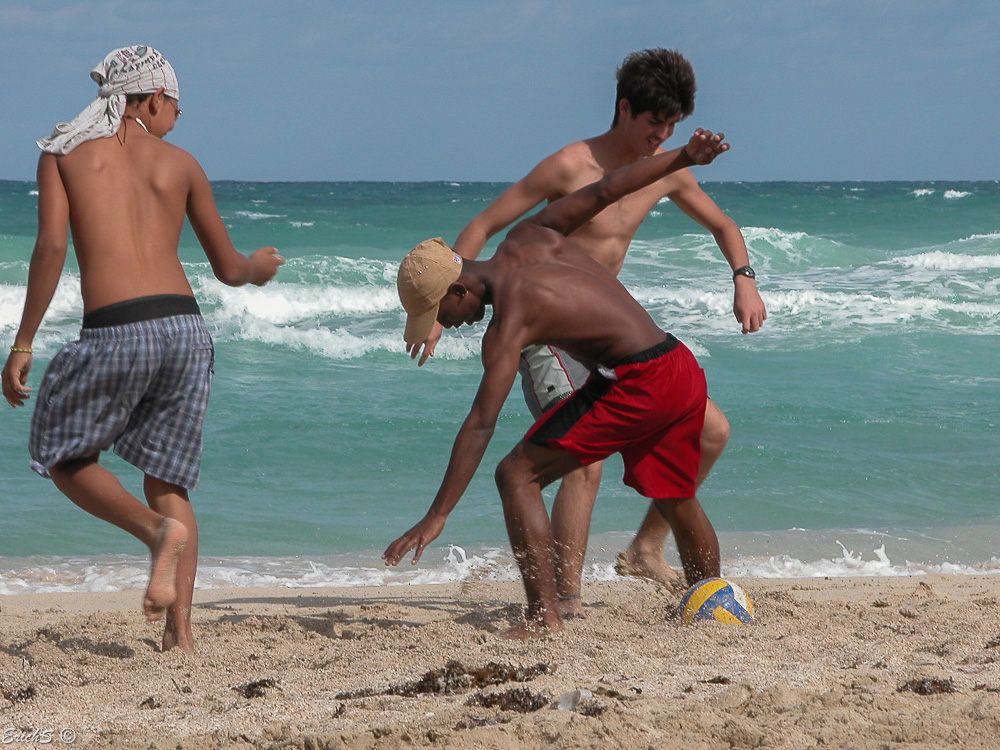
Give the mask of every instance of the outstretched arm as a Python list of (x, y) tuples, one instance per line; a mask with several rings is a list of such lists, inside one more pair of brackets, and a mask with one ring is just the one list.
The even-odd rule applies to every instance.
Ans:
[[(495, 200), (465, 226), (456, 239), (452, 249), (463, 258), (473, 260), (479, 256), (489, 239), (516, 221), (526, 213), (553, 196), (560, 194), (562, 188), (572, 177), (573, 159), (564, 148), (540, 162), (526, 175), (508, 188)], [(443, 332), (441, 326), (435, 323), (431, 333), (422, 344), (407, 345), (407, 351), (413, 360), (419, 356), (418, 366), (422, 366), (434, 352)]]
[(389, 545), (382, 556), (387, 565), (397, 565), (410, 550), (416, 549), (412, 562), (418, 562), (424, 550), (443, 531), (447, 517), (461, 498), (480, 464), (494, 431), (497, 419), (516, 376), (522, 342), (505, 337), (494, 313), (494, 318), (483, 339), (483, 364), (485, 372), (469, 414), (462, 425), (455, 439), (448, 466), (439, 489), (426, 515), (413, 527)]
[(604, 209), (627, 195), (651, 184), (671, 173), (695, 165), (706, 165), (712, 162), (716, 156), (729, 150), (729, 144), (723, 142), (723, 133), (716, 134), (699, 128), (684, 147), (655, 155), (618, 169), (596, 182), (582, 188), (550, 204), (540, 212), (524, 221), (554, 229), (565, 235), (569, 235)]
[(228, 286), (239, 286), (249, 283), (261, 286), (273, 277), (284, 260), (275, 247), (262, 247), (248, 257), (237, 251), (217, 210), (209, 181), (203, 170), (192, 158), (189, 168), (190, 189), (186, 208), (189, 221), (205, 252), (217, 278)]
[[(732, 270), (751, 265), (746, 245), (739, 227), (701, 188), (693, 176), (689, 173), (678, 177), (675, 189), (668, 193), (669, 200), (686, 214), (710, 231)], [(743, 275), (738, 275), (733, 278), (734, 288), (733, 314), (740, 323), (744, 334), (758, 331), (767, 317), (766, 307), (758, 292), (755, 280)]]

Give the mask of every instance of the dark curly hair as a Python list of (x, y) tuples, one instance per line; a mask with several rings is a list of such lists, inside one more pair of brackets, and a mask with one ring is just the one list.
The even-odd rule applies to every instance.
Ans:
[(617, 87), (613, 125), (617, 124), (619, 117), (618, 105), (623, 98), (629, 101), (633, 117), (645, 112), (652, 112), (670, 117), (680, 114), (683, 118), (693, 113), (696, 88), (695, 76), (691, 64), (678, 51), (655, 48), (632, 53), (626, 57), (617, 72)]

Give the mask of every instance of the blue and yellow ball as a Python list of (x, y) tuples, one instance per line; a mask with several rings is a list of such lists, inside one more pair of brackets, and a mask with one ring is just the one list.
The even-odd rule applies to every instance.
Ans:
[(722, 578), (710, 578), (699, 581), (686, 592), (679, 605), (678, 613), (683, 624), (688, 625), (698, 621), (711, 620), (732, 624), (743, 624), (751, 622), (754, 618), (753, 605), (746, 591), (736, 584)]

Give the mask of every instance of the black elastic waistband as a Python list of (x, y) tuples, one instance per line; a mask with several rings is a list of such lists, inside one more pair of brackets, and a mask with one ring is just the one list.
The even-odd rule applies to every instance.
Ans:
[(613, 367), (649, 362), (675, 349), (680, 342), (671, 333), (666, 333), (666, 339), (661, 343), (624, 358), (617, 362)]
[(200, 309), (194, 297), (185, 295), (168, 294), (140, 297), (108, 305), (84, 314), (82, 325), (83, 329), (109, 327), (179, 315), (200, 315)]

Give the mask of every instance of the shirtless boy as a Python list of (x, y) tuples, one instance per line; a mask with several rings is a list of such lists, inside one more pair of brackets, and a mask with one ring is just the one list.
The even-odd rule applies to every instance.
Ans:
[[(611, 128), (602, 135), (568, 145), (544, 160), (470, 222), (458, 237), (453, 250), (464, 258), (477, 259), (488, 239), (544, 201), (551, 202), (597, 180), (619, 168), (663, 151), (659, 146), (672, 135), (675, 125), (694, 111), (695, 77), (689, 62), (677, 52), (654, 48), (629, 55), (618, 70), (615, 114)], [(734, 313), (744, 333), (757, 331), (766, 318), (766, 309), (757, 291), (744, 240), (736, 223), (701, 189), (691, 172), (683, 168), (629, 195), (586, 222), (573, 232), (574, 243), (616, 276), (620, 272), (631, 240), (649, 211), (664, 197), (710, 231), (734, 273)], [(579, 612), (580, 584), (592, 510), (599, 489), (602, 463), (598, 461), (565, 476), (552, 505), (552, 524), (559, 551), (559, 588), (565, 612)], [(589, 369), (550, 346), (531, 346), (524, 351), (521, 363), (522, 386), (529, 409), (535, 419), (582, 385)], [(669, 585), (677, 576), (661, 555), (670, 528), (663, 516), (651, 505), (633, 542), (618, 558), (619, 573), (646, 577)], [(724, 449), (729, 435), (729, 424), (720, 409), (709, 400), (702, 437), (702, 461), (697, 478), (700, 485)], [(424, 343), (420, 365), (432, 354), (442, 331), (438, 325)], [(420, 345), (407, 348), (416, 358)]]
[[(186, 214), (219, 280), (228, 285), (265, 284), (284, 261), (273, 246), (261, 248), (248, 257), (237, 252), (218, 213), (207, 177), (194, 157), (163, 140), (181, 114), (176, 76), (168, 61), (155, 48), (139, 45), (112, 51), (90, 74), (99, 86), (98, 98), (72, 122), (60, 124), (50, 137), (37, 142), (42, 151), (37, 168), (39, 220), (22, 319), (2, 375), (3, 396), (14, 408), (29, 398), (28, 376), (32, 363), (32, 342), (54, 293), (64, 265), (70, 230), (79, 267), (83, 304), (83, 328), (78, 341), (66, 345), (49, 364), (40, 387), (31, 425), (30, 450), (33, 470), (52, 478), (57, 487), (82, 509), (129, 532), (150, 547), (152, 564), (142, 608), (150, 622), (166, 617), (162, 648), (193, 652), (190, 612), (197, 561), (197, 525), (187, 492), (197, 486), (200, 469), (203, 421), (213, 371), (214, 347), (178, 257), (179, 239)], [(114, 475), (98, 464), (100, 453), (113, 445), (116, 453), (143, 471), (146, 506), (122, 487)]]
[(402, 262), (397, 283), (408, 316), (404, 337), (409, 345), (418, 345), (428, 337), (435, 320), (446, 328), (483, 320), (487, 304), (494, 309), (482, 342), (483, 377), (469, 414), (459, 430), (440, 489), (424, 519), (388, 547), (382, 557), (394, 566), (414, 547), (414, 563), (438, 534), (479, 466), (518, 370), (521, 350), (530, 345), (558, 345), (593, 370), (585, 385), (542, 416), (497, 468), (496, 477), (513, 552), (522, 573), (527, 599), (526, 622), (506, 632), (510, 638), (538, 637), (563, 628), (557, 589), (556, 544), (541, 492), (546, 485), (583, 466), (621, 452), (625, 466), (625, 483), (649, 498), (672, 527), (688, 584), (719, 574), (719, 548), (714, 530), (695, 496), (706, 398), (705, 376), (690, 351), (669, 334), (663, 332), (609, 271), (567, 237), (606, 207), (683, 167), (709, 163), (728, 148), (720, 136), (699, 129), (684, 148), (642, 159), (556, 201), (512, 229), (489, 261), (464, 260), (438, 239), (422, 242)]

